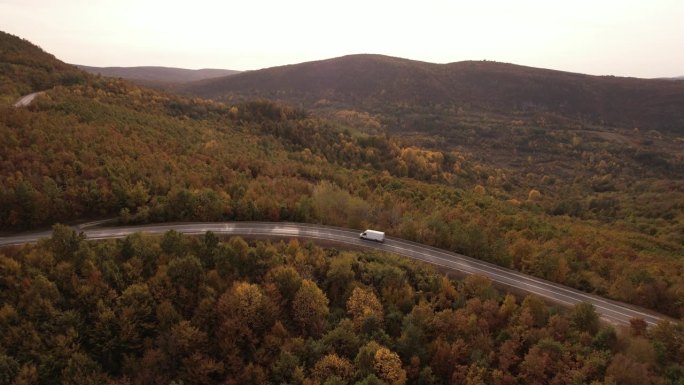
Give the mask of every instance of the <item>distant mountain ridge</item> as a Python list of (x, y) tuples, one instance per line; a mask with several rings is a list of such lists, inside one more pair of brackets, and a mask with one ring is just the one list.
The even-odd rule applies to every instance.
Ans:
[(103, 76), (121, 78), (145, 83), (160, 84), (177, 84), (227, 76), (239, 73), (240, 71), (229, 70), (225, 69), (199, 69), (195, 70), (189, 69), (171, 67), (155, 66), (113, 67), (97, 67), (82, 65), (75, 65), (79, 68), (93, 74), (99, 74)]
[(445, 64), (435, 64), (379, 55), (364, 54), (245, 72), (233, 76), (195, 82), (179, 87), (185, 93), (227, 101), (241, 100), (260, 97), (301, 104), (306, 107), (334, 104), (374, 111), (386, 110), (390, 106), (414, 105), (423, 108), (463, 108), (501, 113), (553, 113), (576, 119), (617, 126), (676, 130), (684, 132), (684, 83), (661, 80), (588, 75), (487, 61), (468, 61)]

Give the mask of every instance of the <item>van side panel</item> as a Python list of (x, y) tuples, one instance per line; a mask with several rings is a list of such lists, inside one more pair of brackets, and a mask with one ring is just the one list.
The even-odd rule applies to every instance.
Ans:
[(367, 230), (360, 234), (360, 238), (362, 239), (371, 240), (379, 242), (384, 242), (385, 235), (384, 232), (377, 231), (373, 230)]

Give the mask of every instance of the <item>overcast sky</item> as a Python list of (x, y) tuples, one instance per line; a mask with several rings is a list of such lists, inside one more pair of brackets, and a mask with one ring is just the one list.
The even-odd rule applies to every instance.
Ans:
[(31, 41), (66, 62), (97, 66), (157, 65), (190, 68), (218, 68), (247, 70), (328, 58), (357, 53), (376, 53), (438, 63), (483, 59), (590, 74), (647, 77), (684, 76), (684, 1), (678, 0), (605, 0), (490, 0), (472, 1), (422, 0), (418, 1), (352, 0), (339, 1), (307, 0), (178, 1), (174, 0), (0, 0), (0, 29)]

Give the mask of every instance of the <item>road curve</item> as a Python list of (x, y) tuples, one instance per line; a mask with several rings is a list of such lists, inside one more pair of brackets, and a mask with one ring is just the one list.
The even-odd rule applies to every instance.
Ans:
[(26, 95), (17, 100), (17, 101), (14, 105), (14, 107), (25, 107), (29, 105), (34, 99), (38, 95), (43, 93), (43, 91), (39, 91), (41, 92), (37, 92)]
[[(583, 292), (561, 285), (459, 254), (388, 236), (383, 244), (359, 239), (359, 231), (311, 224), (248, 222), (221, 222), (219, 223), (188, 223), (99, 228), (83, 228), (83, 233), (88, 239), (95, 240), (121, 238), (137, 232), (160, 234), (170, 230), (174, 230), (184, 234), (203, 234), (209, 231), (225, 235), (238, 235), (248, 237), (290, 237), (332, 242), (349, 246), (371, 248), (408, 257), (466, 274), (476, 274), (488, 277), (496, 284), (512, 287), (525, 292), (535, 294), (552, 302), (567, 306), (571, 306), (584, 302), (591, 303), (603, 320), (618, 325), (629, 325), (630, 319), (638, 317), (644, 319), (648, 325), (652, 326), (668, 317), (643, 309)], [(37, 242), (39, 239), (51, 237), (51, 231), (0, 238), (0, 246), (14, 245)]]

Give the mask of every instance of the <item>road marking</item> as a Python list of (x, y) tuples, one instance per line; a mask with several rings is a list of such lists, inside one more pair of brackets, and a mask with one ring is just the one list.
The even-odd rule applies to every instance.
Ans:
[[(508, 275), (507, 279), (514, 280), (515, 278), (527, 280), (551, 289), (546, 289), (547, 291), (558, 290), (577, 296), (603, 303), (611, 306), (615, 306), (656, 320), (662, 320), (659, 317), (608, 301), (598, 296), (592, 295), (578, 291), (573, 290), (562, 286), (540, 280), (536, 277), (530, 276), (511, 270), (507, 270), (497, 265), (484, 263), (478, 260), (470, 261), (473, 258), (458, 254), (423, 246), (417, 245), (416, 247), (423, 249), (430, 250), (443, 255), (450, 256), (456, 256), (456, 258), (467, 258), (466, 262), (472, 263), (479, 266), (468, 266), (475, 269), (486, 272), (485, 268), (489, 268)], [(504, 277), (502, 275), (491, 273), (493, 275)], [(626, 314), (617, 312), (624, 316), (629, 316)], [(556, 293), (559, 295), (570, 296), (560, 293)], [(442, 258), (436, 255), (435, 258)], [(402, 243), (400, 240), (396, 243)], [(617, 311), (610, 309), (616, 313)]]
[[(388, 237), (387, 243), (375, 243), (359, 241), (357, 232), (352, 230), (332, 227), (321, 227), (307, 224), (250, 222), (234, 223), (215, 222), (199, 224), (175, 224), (132, 226), (120, 228), (83, 230), (88, 240), (96, 240), (122, 238), (137, 232), (143, 232), (151, 234), (160, 234), (172, 230), (191, 235), (200, 235), (209, 231), (221, 234), (296, 237), (324, 240), (379, 250), (400, 255), (469, 274), (480, 274), (490, 277), (493, 281), (548, 298), (552, 301), (570, 306), (580, 303), (587, 298), (599, 311), (601, 318), (616, 321), (621, 324), (628, 324), (629, 320), (637, 315), (645, 316), (645, 322), (650, 325), (654, 325), (663, 318), (605, 300), (601, 297), (577, 291), (521, 273), (463, 255), (409, 241)], [(16, 237), (0, 238), (0, 246), (35, 242), (39, 239), (49, 237), (52, 233), (46, 232)]]
[[(388, 245), (388, 247), (397, 248), (400, 250), (407, 250), (426, 256), (426, 258), (434, 258), (461, 266), (466, 266), (469, 270), (464, 272), (473, 274), (474, 271), (490, 277), (498, 277), (494, 281), (516, 287), (514, 277), (507, 276), (491, 272), (478, 267), (468, 266), (462, 262), (428, 254), (415, 250), (407, 249), (395, 246)], [(537, 294), (550, 299), (568, 304), (575, 305), (582, 302), (582, 301), (569, 295), (560, 292), (556, 292), (552, 289), (525, 282), (525, 286), (537, 289), (537, 291), (525, 290)], [(633, 318), (631, 315), (623, 313), (617, 310), (606, 307), (602, 305), (591, 303), (596, 307), (605, 311), (615, 313), (628, 318)], [(544, 293), (549, 293), (572, 300), (574, 302), (568, 302), (552, 296), (543, 294)], [(645, 320), (648, 324), (655, 325), (656, 323), (649, 320)], [(591, 300), (595, 300), (595, 298), (585, 295), (582, 296)], [(633, 312), (634, 310), (628, 308), (620, 307), (618, 309), (627, 309)], [(456, 267), (437, 264), (441, 266), (454, 268)], [(646, 314), (637, 311), (636, 312), (640, 314)], [(649, 318), (654, 318), (648, 314)], [(614, 306), (620, 305), (610, 304)], [(423, 258), (418, 258), (425, 261)], [(403, 253), (401, 255), (407, 255)]]

